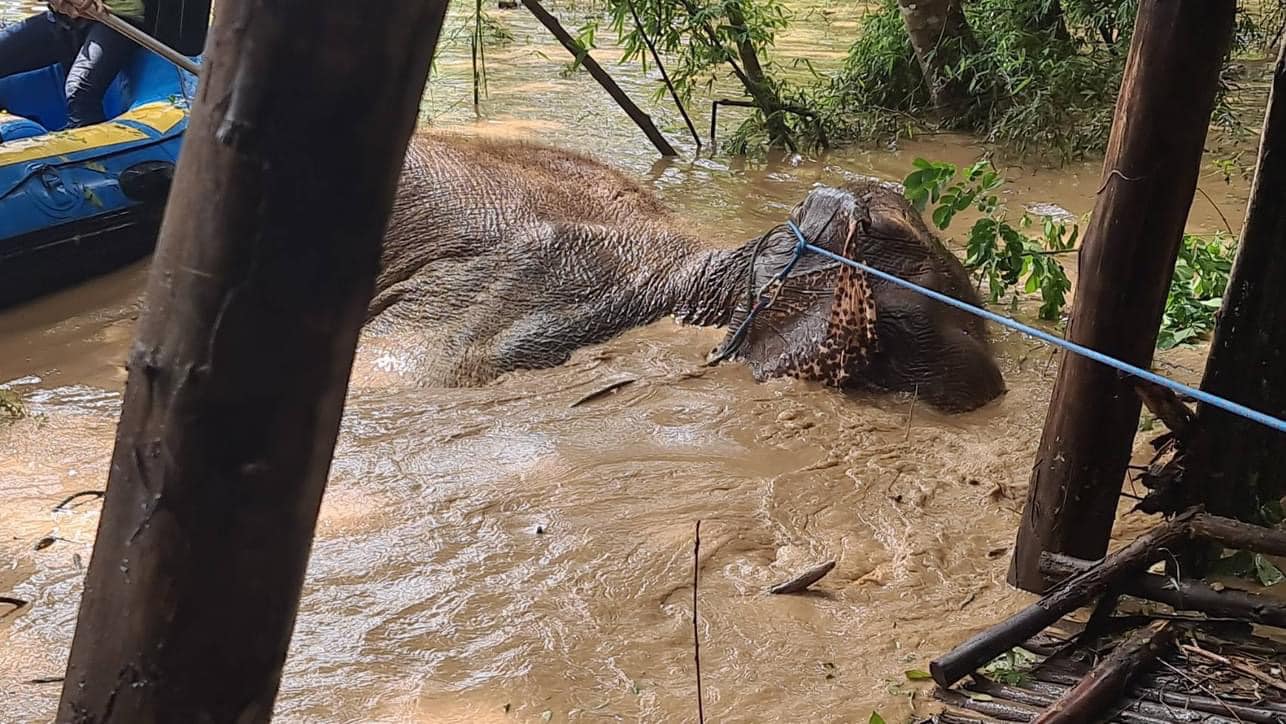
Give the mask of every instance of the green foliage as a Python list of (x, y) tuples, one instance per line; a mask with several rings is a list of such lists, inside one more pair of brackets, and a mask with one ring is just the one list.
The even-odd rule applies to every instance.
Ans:
[(972, 210), (981, 215), (968, 230), (965, 264), (982, 286), (985, 282), (991, 303), (999, 303), (1007, 292), (1012, 293), (1011, 302), (1016, 305), (1019, 292), (1040, 294), (1042, 302), (1039, 315), (1044, 320), (1057, 320), (1071, 285), (1063, 268), (1053, 255), (1073, 251), (1079, 229), (1049, 217), (1043, 218), (1039, 236), (1028, 233), (1034, 222), (1028, 213), (1020, 214), (1017, 227), (1007, 220), (1008, 213), (997, 195), (1004, 182), (989, 161), (981, 160), (966, 168), (961, 179), (956, 181), (957, 169), (953, 164), (931, 162), (917, 158), (914, 163), (916, 169), (904, 181), (905, 193), (917, 210), (924, 211), (929, 204), (935, 204), (930, 218), (940, 230), (946, 230), (958, 213)]
[[(678, 94), (687, 103), (695, 90), (711, 92), (717, 80), (726, 74), (739, 79), (745, 92), (760, 105), (733, 133), (726, 136), (725, 147), (732, 153), (743, 154), (765, 145), (780, 143), (793, 147), (798, 140), (807, 145), (820, 145), (825, 137), (806, 91), (788, 84), (768, 54), (779, 31), (787, 27), (793, 17), (780, 0), (607, 0), (611, 24), (623, 48), (622, 62), (639, 62), (645, 71), (652, 59), (639, 29), (667, 59), (667, 70)], [(762, 71), (758, 76), (746, 64), (749, 55)], [(667, 90), (659, 85), (654, 98), (660, 98)], [(631, 9), (639, 16), (637, 25)], [(771, 117), (766, 114), (766, 108), (772, 108)]]
[[(1075, 251), (1079, 228), (1048, 216), (1041, 219), (1038, 227), (1030, 214), (1022, 213), (1015, 224), (1008, 221), (1008, 214), (997, 193), (1005, 182), (985, 159), (968, 166), (959, 177), (956, 165), (916, 158), (913, 171), (904, 179), (905, 194), (919, 212), (932, 206), (931, 218), (934, 225), (945, 232), (959, 213), (972, 211), (980, 216), (967, 231), (965, 265), (987, 291), (990, 303), (999, 303), (1008, 293), (1011, 306), (1016, 306), (1020, 294), (1040, 294), (1039, 318), (1046, 320), (1058, 320), (1071, 284), (1058, 257)], [(1213, 330), (1216, 315), (1229, 280), (1236, 242), (1221, 232), (1209, 238), (1185, 234), (1180, 247), (1157, 342), (1160, 350), (1196, 342)]]
[[(948, 70), (950, 78), (966, 83), (973, 103), (962, 114), (942, 121), (950, 128), (978, 133), (991, 142), (1023, 152), (1051, 150), (1067, 160), (1100, 151), (1106, 144), (1115, 97), (1123, 68), (1128, 40), (1124, 31), (1132, 23), (1134, 0), (1064, 2), (1062, 14), (1052, 11), (1051, 0), (976, 0), (963, 6), (979, 48)], [(870, 140), (908, 136), (929, 127), (932, 110), (929, 95), (895, 0), (882, 0), (864, 22), (859, 39), (851, 46), (844, 69), (832, 82), (824, 102), (835, 135)]]
[(1007, 684), (1016, 686), (1024, 684), (1028, 680), (1031, 670), (1039, 659), (1036, 655), (1020, 647), (1016, 647), (988, 663), (981, 671), (987, 677)]
[(1211, 567), (1211, 574), (1251, 579), (1266, 587), (1275, 585), (1286, 579), (1281, 570), (1261, 554), (1253, 553), (1246, 551), (1237, 551), (1216, 561)]
[(1158, 343), (1158, 348), (1167, 349), (1199, 339), (1213, 329), (1217, 312), (1230, 275), (1235, 245), (1228, 237), (1221, 232), (1208, 239), (1186, 234), (1180, 248), (1175, 270), (1168, 296)]

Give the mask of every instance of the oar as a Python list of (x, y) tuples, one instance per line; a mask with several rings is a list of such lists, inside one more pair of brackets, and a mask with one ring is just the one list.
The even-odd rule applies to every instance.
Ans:
[(173, 63), (182, 69), (196, 76), (200, 76), (200, 67), (189, 58), (170, 47), (138, 28), (115, 15), (106, 7), (100, 12), (91, 14), (91, 18), (103, 24), (145, 48), (154, 52)]

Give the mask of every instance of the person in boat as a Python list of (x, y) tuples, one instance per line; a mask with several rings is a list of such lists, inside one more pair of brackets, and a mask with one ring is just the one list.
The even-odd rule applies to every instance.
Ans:
[(67, 104), (68, 128), (75, 128), (102, 122), (104, 118), (103, 100), (108, 87), (130, 60), (135, 49), (133, 42), (113, 30), (91, 19), (105, 8), (130, 23), (141, 26), (145, 13), (144, 0), (49, 0), (47, 10), (16, 24), (0, 28), (0, 78), (39, 69), (57, 63), (68, 65), (64, 91)]

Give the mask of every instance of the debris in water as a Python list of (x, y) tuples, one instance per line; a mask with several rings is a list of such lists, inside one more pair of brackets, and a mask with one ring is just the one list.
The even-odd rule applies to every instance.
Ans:
[(572, 403), (569, 407), (574, 408), (614, 392), (624, 387), (637, 382), (637, 378), (631, 378), (627, 377), (614, 381), (599, 389), (584, 396)]
[(535, 535), (541, 535), (545, 534), (546, 530), (543, 525), (538, 525), (535, 530)]
[(34, 550), (39, 551), (52, 546), (58, 539), (52, 536), (46, 536), (38, 541), (34, 546)]
[(802, 592), (831, 572), (837, 563), (832, 560), (808, 570), (791, 580), (777, 585), (769, 589), (770, 594), (790, 594)]
[(67, 509), (72, 502), (81, 497), (91, 497), (99, 499), (104, 497), (106, 491), (91, 490), (76, 493), (64, 499), (53, 508), (54, 512)]
[(0, 618), (5, 617), (24, 607), (29, 605), (29, 601), (22, 599), (4, 596), (0, 596), (0, 604), (7, 604), (13, 607), (12, 609), (4, 613)]

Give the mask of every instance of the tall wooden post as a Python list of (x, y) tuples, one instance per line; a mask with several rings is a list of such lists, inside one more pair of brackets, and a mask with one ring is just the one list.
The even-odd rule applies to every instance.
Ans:
[(338, 0), (227, 0), (221, 3), (206, 49), (207, 62), (146, 290), (146, 305), (129, 358), (129, 373), (103, 512), (85, 587), (58, 714), (59, 722), (240, 722), (269, 722), (292, 630), (317, 517), (335, 443), (358, 333), (373, 289), (383, 233), (446, 8), (446, 0), (374, 0), (360, 6)]
[[(1080, 255), (1079, 274), (1068, 338), (1146, 369), (1150, 365), (1178, 249), (1195, 189), (1222, 60), (1229, 46), (1236, 0), (1141, 0), (1104, 166), (1103, 182)], [(1092, 560), (1105, 554), (1137, 425), (1140, 403), (1130, 384), (1110, 368), (1070, 354), (1063, 358), (1038, 452), (1010, 573), (1010, 583), (1035, 592), (1046, 587), (1039, 570), (1039, 553), (1046, 551)]]
[[(1286, 45), (1277, 59), (1260, 146), (1258, 165), (1243, 227), (1242, 238), (1218, 320), (1202, 386), (1207, 391), (1280, 417), (1286, 417), (1286, 307), (1280, 295), (1286, 288), (1286, 166)], [(1189, 454), (1185, 456), (1184, 482), (1214, 514), (1251, 519), (1257, 518), (1263, 505), (1279, 499), (1286, 490), (1286, 435), (1206, 405), (1200, 405)]]

